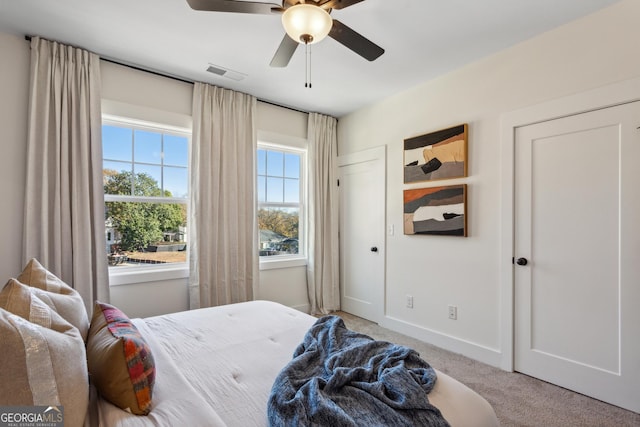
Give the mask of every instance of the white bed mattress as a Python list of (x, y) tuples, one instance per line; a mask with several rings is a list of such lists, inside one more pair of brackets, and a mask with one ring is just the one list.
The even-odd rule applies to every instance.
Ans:
[[(318, 319), (274, 302), (255, 301), (246, 303), (189, 311), (143, 319), (134, 319), (135, 323), (151, 347), (156, 363), (157, 372), (151, 413), (147, 416), (130, 415), (100, 398), (97, 403), (100, 425), (112, 427), (149, 426), (217, 426), (238, 427), (267, 426), (267, 401), (275, 377), (290, 360), (295, 349), (308, 329)], [(445, 374), (438, 372), (438, 382), (428, 397), (452, 426), (499, 426), (494, 410), (481, 396)]]

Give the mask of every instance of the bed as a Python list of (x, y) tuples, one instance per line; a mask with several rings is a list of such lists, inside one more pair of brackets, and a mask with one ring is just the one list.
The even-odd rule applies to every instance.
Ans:
[[(245, 303), (188, 311), (141, 319), (132, 319), (133, 323), (147, 342), (155, 360), (156, 374), (150, 411), (147, 416), (132, 415), (97, 396), (93, 410), (100, 426), (118, 427), (173, 426), (182, 425), (244, 427), (268, 425), (267, 404), (274, 381), (285, 365), (291, 361), (293, 353), (311, 326), (316, 322), (316, 318), (274, 302), (254, 301)], [(479, 395), (464, 385), (443, 373), (437, 371), (437, 381), (428, 399), (452, 426), (499, 426), (493, 408)]]
[[(116, 307), (96, 300), (90, 318), (80, 294), (32, 259), (16, 279), (11, 278), (0, 292), (0, 347), (4, 356), (0, 368), (0, 413), (3, 407), (28, 406), (37, 411), (64, 411), (64, 425), (68, 427), (128, 427), (167, 426), (246, 427), (274, 425), (336, 425), (315, 420), (328, 420), (347, 406), (366, 408), (344, 425), (361, 425), (362, 417), (379, 416), (381, 406), (409, 401), (420, 403), (408, 408), (398, 406), (386, 414), (399, 415), (398, 408), (418, 411), (401, 413), (406, 422), (386, 424), (415, 424), (421, 410), (437, 415), (437, 422), (420, 424), (489, 427), (498, 425), (494, 411), (482, 397), (454, 379), (431, 368), (413, 350), (379, 341), (347, 329), (339, 316), (326, 316), (319, 319), (274, 302), (256, 301), (182, 312), (141, 319), (130, 319)], [(361, 375), (344, 387), (330, 380), (301, 406), (295, 406), (297, 414), (313, 411), (312, 405), (322, 407), (327, 418), (307, 418), (313, 422), (291, 421), (280, 407), (296, 401), (286, 396), (302, 394), (286, 374), (302, 372), (319, 366), (325, 371), (339, 370), (341, 375), (351, 369), (358, 373), (384, 373), (384, 378), (405, 379), (390, 384), (365, 380)], [(322, 354), (342, 356), (357, 347), (355, 341), (363, 343), (377, 361), (391, 358), (379, 358), (378, 345), (411, 356), (411, 360), (395, 357), (390, 369), (358, 360), (332, 359), (331, 368), (320, 358), (318, 363), (307, 356)], [(334, 345), (346, 336), (350, 351)], [(314, 335), (314, 331), (324, 333), (326, 324), (337, 335)], [(349, 395), (363, 391), (384, 392), (370, 399), (376, 393)], [(320, 336), (329, 337), (328, 341), (313, 341)], [(333, 406), (339, 400), (350, 405)], [(337, 393), (326, 399), (329, 390)], [(385, 424), (373, 421), (370, 425)]]

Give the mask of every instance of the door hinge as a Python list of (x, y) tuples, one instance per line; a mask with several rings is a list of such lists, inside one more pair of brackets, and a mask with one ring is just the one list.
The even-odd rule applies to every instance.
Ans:
[(337, 182), (337, 186), (340, 186), (340, 181), (338, 178)]

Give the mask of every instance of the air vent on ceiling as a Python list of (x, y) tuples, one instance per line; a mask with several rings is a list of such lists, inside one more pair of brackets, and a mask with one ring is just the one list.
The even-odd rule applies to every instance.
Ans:
[(209, 64), (207, 71), (213, 74), (225, 77), (236, 81), (240, 81), (244, 79), (247, 75), (239, 72), (222, 67), (217, 65)]

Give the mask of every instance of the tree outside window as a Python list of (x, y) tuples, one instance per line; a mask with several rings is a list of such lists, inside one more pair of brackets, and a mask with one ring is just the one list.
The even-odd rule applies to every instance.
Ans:
[(170, 133), (163, 129), (140, 128), (125, 122), (105, 122), (103, 126), (103, 172), (105, 199), (105, 231), (107, 239), (107, 256), (111, 266), (128, 266), (187, 262), (186, 243), (187, 219), (188, 143), (189, 135)]
[(302, 245), (304, 230), (302, 218), (304, 214), (303, 194), (304, 186), (304, 151), (292, 149), (285, 147), (260, 144), (257, 154), (258, 212), (258, 223), (260, 234), (260, 257), (266, 257), (281, 256), (279, 257), (296, 256), (302, 254)]

